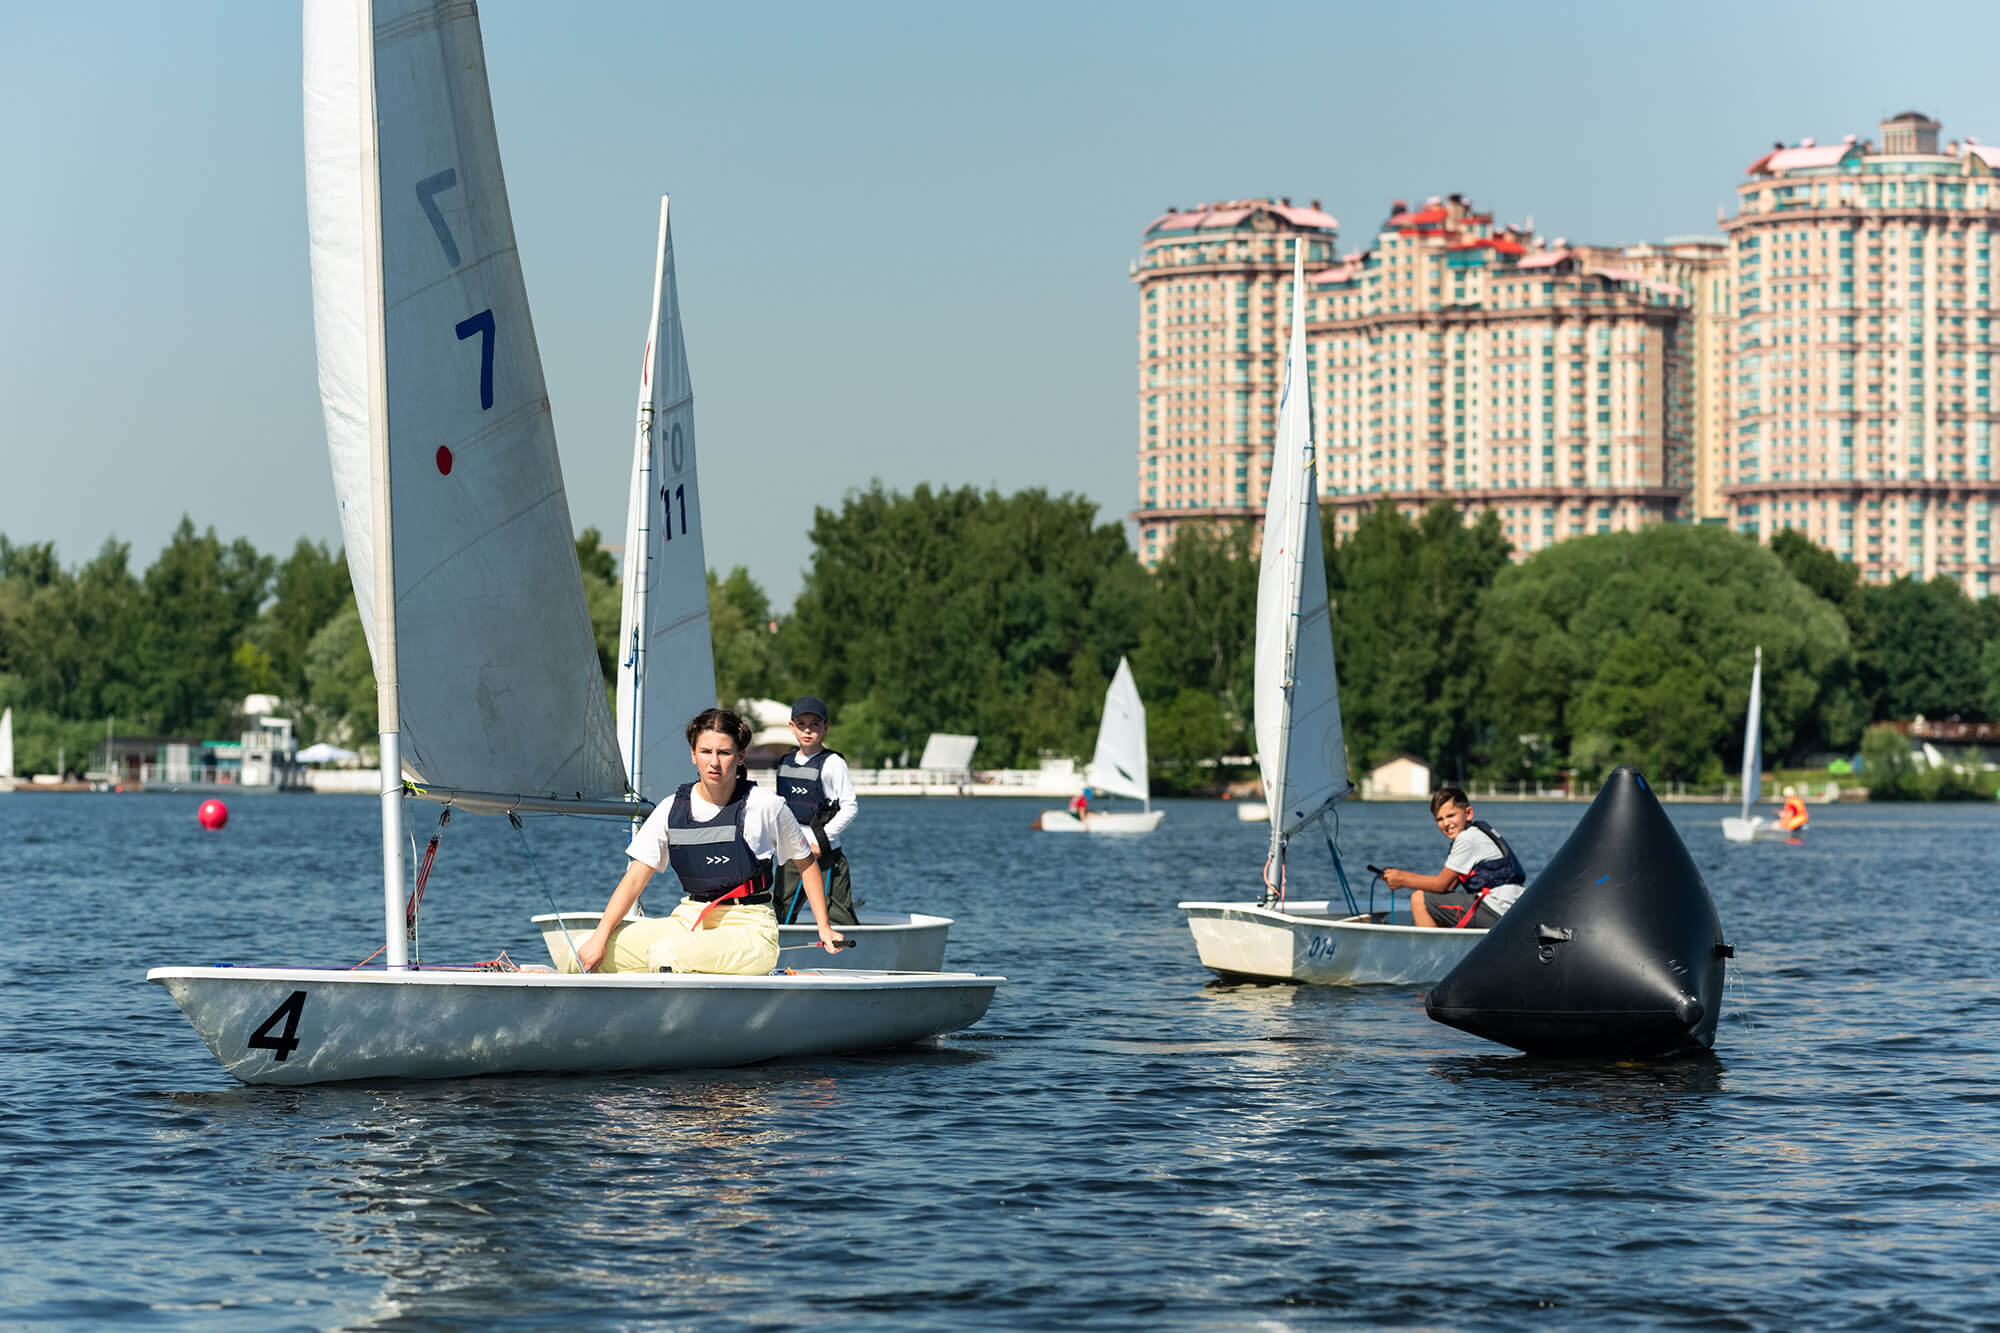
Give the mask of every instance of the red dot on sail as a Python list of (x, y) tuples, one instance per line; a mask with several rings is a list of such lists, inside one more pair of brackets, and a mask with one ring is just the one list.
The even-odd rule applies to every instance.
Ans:
[(450, 475), (453, 463), (453, 457), (448, 447), (440, 446), (436, 453), (436, 465), (441, 475)]

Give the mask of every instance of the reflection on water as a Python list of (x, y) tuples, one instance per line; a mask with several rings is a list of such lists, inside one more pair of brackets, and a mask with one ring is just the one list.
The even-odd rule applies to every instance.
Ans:
[(1598, 1062), (1526, 1055), (1483, 1052), (1440, 1059), (1430, 1065), (1431, 1074), (1454, 1083), (1489, 1081), (1518, 1084), (1521, 1091), (1588, 1105), (1597, 1109), (1641, 1112), (1675, 1104), (1676, 1099), (1722, 1091), (1724, 1062), (1712, 1052), (1655, 1061)]

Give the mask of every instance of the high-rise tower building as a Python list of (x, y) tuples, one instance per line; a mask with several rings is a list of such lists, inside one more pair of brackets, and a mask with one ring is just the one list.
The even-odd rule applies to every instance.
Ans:
[(1726, 222), (1736, 296), (1730, 369), (1733, 429), (1724, 493), (1733, 523), (1762, 538), (1791, 527), (1857, 565), (1868, 582), (1947, 573), (1975, 597), (2000, 588), (1991, 529), (2000, 489), (1993, 465), (1995, 342), (2000, 305), (1991, 276), (2000, 224), (2000, 151), (1969, 140), (1939, 147), (1937, 121), (1907, 111), (1882, 124), (1880, 148), (1850, 136), (1838, 144), (1778, 146), (1752, 163), (1739, 190), (1739, 214)]
[(1680, 516), (1690, 522), (1725, 522), (1729, 514), (1724, 494), (1730, 442), (1727, 386), (1733, 297), (1728, 242), (1724, 237), (1685, 237), (1624, 247), (1615, 261), (1648, 278), (1680, 288), (1689, 305), (1684, 342), (1689, 371), (1689, 417), (1690, 497)]
[(1535, 244), (1521, 228), (1494, 229), (1492, 219), (1455, 194), (1413, 208), (1397, 201), (1369, 251), (1352, 254), (1312, 277), (1308, 331), (1323, 453), (1321, 495), (1343, 535), (1384, 497), (1410, 515), (1445, 497), (1471, 516), (1491, 508), (1519, 554), (1577, 535), (1631, 529), (1681, 516), (1690, 487), (1690, 301), (1683, 284), (1642, 273), (1619, 250)]
[(1184, 524), (1261, 518), (1291, 307), (1294, 246), (1304, 244), (1309, 267), (1332, 262), (1338, 223), (1318, 206), (1294, 207), (1288, 199), (1255, 199), (1168, 211), (1148, 225), (1131, 277), (1140, 288), (1138, 506), (1135, 512), (1141, 559), (1152, 565)]
[(1719, 245), (1699, 242), (1630, 250), (1536, 245), (1454, 196), (1411, 208), (1398, 201), (1371, 249), (1337, 258), (1335, 219), (1279, 200), (1240, 201), (1166, 213), (1149, 225), (1133, 277), (1141, 289), (1139, 503), (1140, 555), (1151, 565), (1187, 522), (1261, 519), (1290, 312), (1292, 247), (1306, 246), (1308, 361), (1322, 461), (1320, 495), (1344, 533), (1385, 496), (1409, 514), (1447, 497), (1471, 515), (1493, 508), (1519, 553), (1587, 532), (1623, 530), (1683, 515), (1696, 470), (1691, 450), (1705, 405), (1693, 389), (1690, 358), (1706, 356), (1719, 333), (1699, 321), (1718, 306), (1706, 278), (1725, 271)]

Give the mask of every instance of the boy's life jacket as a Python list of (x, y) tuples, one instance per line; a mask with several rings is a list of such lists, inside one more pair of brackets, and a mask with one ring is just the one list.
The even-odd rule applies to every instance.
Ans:
[(1483, 820), (1473, 820), (1470, 826), (1486, 834), (1500, 850), (1500, 855), (1479, 862), (1461, 876), (1460, 889), (1477, 894), (1504, 885), (1526, 883), (1526, 877), (1524, 869), (1508, 842)]
[(795, 749), (787, 751), (778, 763), (775, 782), (776, 794), (784, 800), (801, 827), (808, 827), (831, 816), (838, 808), (838, 803), (830, 800), (825, 789), (822, 770), (827, 757), (839, 752), (823, 748), (810, 757), (800, 760)]
[(695, 820), (690, 797), (695, 783), (682, 784), (675, 793), (668, 814), (669, 863), (688, 898), (709, 903), (741, 887), (749, 891), (733, 900), (743, 904), (771, 902), (772, 862), (756, 856), (744, 836), (744, 825), (752, 784), (742, 780), (737, 786), (732, 800), (707, 821)]

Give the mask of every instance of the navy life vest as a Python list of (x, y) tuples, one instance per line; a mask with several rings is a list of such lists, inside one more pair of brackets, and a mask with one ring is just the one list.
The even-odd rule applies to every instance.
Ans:
[(1459, 888), (1465, 891), (1478, 894), (1503, 885), (1526, 883), (1525, 871), (1507, 841), (1484, 821), (1474, 820), (1471, 825), (1488, 836), (1500, 850), (1500, 855), (1478, 862), (1462, 876)]
[(735, 901), (747, 904), (771, 902), (772, 863), (756, 856), (745, 839), (743, 831), (752, 785), (742, 780), (737, 786), (732, 800), (707, 821), (695, 820), (691, 805), (692, 782), (679, 786), (668, 811), (669, 862), (688, 898), (708, 903), (741, 886), (750, 889), (749, 896)]
[(810, 827), (815, 819), (831, 814), (839, 804), (828, 799), (823, 780), (823, 768), (826, 758), (839, 752), (824, 748), (804, 760), (798, 758), (796, 749), (790, 750), (779, 760), (775, 780), (776, 795), (783, 799), (802, 828)]

